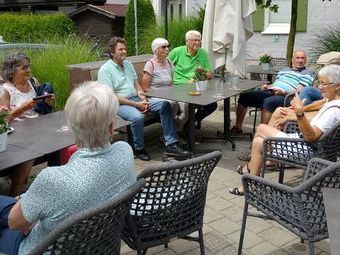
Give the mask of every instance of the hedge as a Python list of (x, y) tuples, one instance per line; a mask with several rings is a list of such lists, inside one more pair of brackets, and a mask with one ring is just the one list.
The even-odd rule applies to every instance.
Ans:
[(41, 43), (49, 41), (52, 38), (56, 36), (61, 37), (67, 36), (75, 30), (75, 24), (67, 15), (63, 13), (47, 14), (21, 14), (5, 13), (0, 15), (0, 34), (5, 42), (16, 43)]

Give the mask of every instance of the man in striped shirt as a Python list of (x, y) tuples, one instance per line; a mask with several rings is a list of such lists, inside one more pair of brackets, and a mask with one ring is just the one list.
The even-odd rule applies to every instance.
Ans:
[(299, 92), (305, 87), (312, 86), (315, 78), (315, 74), (313, 71), (306, 68), (306, 52), (298, 50), (293, 52), (292, 64), (291, 68), (287, 67), (282, 69), (278, 74), (274, 83), (272, 84), (266, 84), (262, 85), (260, 90), (256, 90), (252, 92), (242, 93), (239, 98), (236, 113), (236, 125), (231, 130), (231, 132), (237, 134), (242, 132), (242, 125), (248, 106), (261, 108), (261, 123), (267, 124), (269, 121), (272, 114), (276, 108), (283, 105), (285, 96), (292, 93)]

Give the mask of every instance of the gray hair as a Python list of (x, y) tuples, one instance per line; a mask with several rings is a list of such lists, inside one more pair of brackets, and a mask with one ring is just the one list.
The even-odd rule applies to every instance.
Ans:
[(156, 50), (160, 47), (164, 45), (169, 45), (169, 43), (166, 39), (162, 38), (157, 38), (155, 39), (154, 39), (151, 45), (151, 46), (153, 53), (156, 53)]
[(17, 67), (21, 67), (20, 66), (24, 60), (28, 60), (26, 61), (30, 62), (30, 60), (24, 53), (18, 52), (19, 53), (11, 54), (7, 57), (3, 63), (2, 68), (2, 76), (5, 80), (10, 81), (14, 80), (13, 79), (13, 77)]
[(66, 102), (65, 110), (67, 122), (74, 132), (76, 143), (80, 148), (87, 148), (91, 150), (100, 147), (102, 148), (110, 142), (110, 126), (115, 124), (119, 104), (116, 96), (110, 87), (92, 81), (90, 82), (85, 82), (74, 90)]
[(190, 30), (186, 33), (185, 38), (187, 40), (194, 38), (192, 37), (197, 37), (201, 38), (202, 37), (200, 32), (195, 30)]
[(320, 69), (320, 70), (318, 73), (319, 76), (323, 76), (328, 78), (328, 82), (334, 84), (340, 84), (340, 65), (330, 64), (332, 65), (327, 65)]

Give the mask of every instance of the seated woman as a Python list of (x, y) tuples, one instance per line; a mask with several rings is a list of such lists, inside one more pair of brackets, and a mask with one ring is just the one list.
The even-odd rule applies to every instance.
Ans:
[[(304, 103), (305, 99), (302, 100), (296, 95), (292, 101), (291, 105), (295, 112), (300, 131), (304, 139), (309, 142), (315, 142), (326, 132), (335, 126), (340, 123), (340, 65), (329, 65), (322, 68), (319, 72), (319, 79), (320, 83), (319, 88), (323, 96), (329, 100), (312, 119), (311, 119), (310, 123), (304, 115)], [(263, 140), (267, 137), (291, 137), (300, 138), (299, 134), (287, 134), (274, 127), (264, 124), (260, 124), (253, 139), (251, 150), (251, 158), (248, 164), (243, 167), (239, 167), (237, 173), (242, 174), (245, 172), (259, 176), (260, 174), (263, 158)], [(243, 195), (243, 187), (236, 187), (228, 191), (232, 194), (237, 195)]]
[[(162, 88), (174, 85), (173, 84), (173, 71), (174, 67), (170, 60), (167, 58), (169, 53), (169, 49), (170, 47), (169, 43), (166, 39), (162, 38), (157, 38), (153, 40), (151, 47), (154, 54), (153, 58), (146, 62), (144, 69), (141, 85), (144, 91), (146, 91), (150, 88)], [(167, 100), (170, 102), (174, 118), (176, 118), (179, 108), (178, 102)]]
[(126, 189), (136, 181), (133, 152), (130, 146), (125, 142), (117, 142), (111, 145), (110, 138), (114, 129), (118, 106), (118, 100), (111, 88), (99, 84), (95, 82), (89, 82), (75, 89), (67, 101), (65, 108), (66, 118), (70, 127), (74, 132), (76, 145), (79, 149), (73, 154), (70, 160), (66, 165), (46, 168), (40, 173), (26, 192), (16, 199), (8, 197), (0, 196), (0, 219), (1, 223), (0, 244), (0, 252), (8, 254), (28, 254), (32, 248), (66, 217), (80, 211), (94, 206), (98, 203), (111, 198)]
[[(16, 54), (12, 54), (7, 57), (3, 63), (2, 72), (3, 78), (8, 81), (3, 84), (3, 92), (0, 98), (0, 105), (7, 107), (9, 110), (9, 121), (16, 120), (22, 120), (26, 117), (34, 117), (39, 115), (33, 111), (34, 106), (36, 106), (39, 100), (32, 100), (36, 96), (36, 92), (34, 86), (32, 83), (39, 84), (37, 80), (31, 77), (30, 62), (29, 58), (24, 53), (18, 53)], [(28, 161), (12, 168), (12, 173), (11, 177), (12, 181), (10, 195), (15, 196), (22, 192), (29, 173), (33, 165), (34, 161)]]

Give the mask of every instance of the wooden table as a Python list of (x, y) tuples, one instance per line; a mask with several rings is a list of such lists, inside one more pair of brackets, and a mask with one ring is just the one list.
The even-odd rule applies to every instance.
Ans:
[(324, 188), (322, 188), (322, 190), (324, 202), (326, 213), (327, 223), (330, 241), (331, 251), (332, 254), (339, 254), (340, 248), (340, 193), (340, 189)]
[[(230, 138), (229, 134), (230, 122), (230, 97), (237, 95), (244, 91), (260, 86), (262, 83), (261, 81), (239, 80), (238, 84), (239, 90), (232, 90), (228, 87), (227, 87), (226, 83), (219, 79), (214, 79), (208, 81), (208, 90), (201, 92), (201, 95), (197, 96), (192, 96), (188, 94), (188, 92), (197, 90), (194, 83), (183, 84), (171, 86), (172, 87), (151, 89), (149, 91), (144, 93), (147, 96), (170, 100), (187, 103), (189, 104), (189, 134), (187, 138), (188, 146), (190, 151), (195, 152), (195, 129), (194, 125), (195, 119), (195, 108), (198, 106), (202, 106), (210, 104), (219, 101), (224, 100), (224, 123), (223, 138), (231, 142), (232, 144), (232, 148), (235, 149), (235, 145), (234, 141)], [(217, 97), (215, 90), (215, 82), (223, 83), (223, 91), (222, 96)]]
[[(0, 176), (7, 175), (10, 167), (17, 165), (21, 163), (48, 155), (52, 155), (58, 157), (60, 150), (74, 144), (75, 142), (73, 131), (63, 132), (58, 132), (58, 129), (66, 123), (64, 113), (65, 112), (61, 111), (45, 115), (42, 115), (33, 119), (26, 119), (23, 121), (13, 123), (14, 131), (13, 133), (8, 135), (7, 147), (6, 151), (0, 153)], [(118, 118), (115, 124), (115, 129), (130, 125), (131, 123), (120, 118)], [(50, 158), (54, 159), (56, 158), (52, 157)]]

